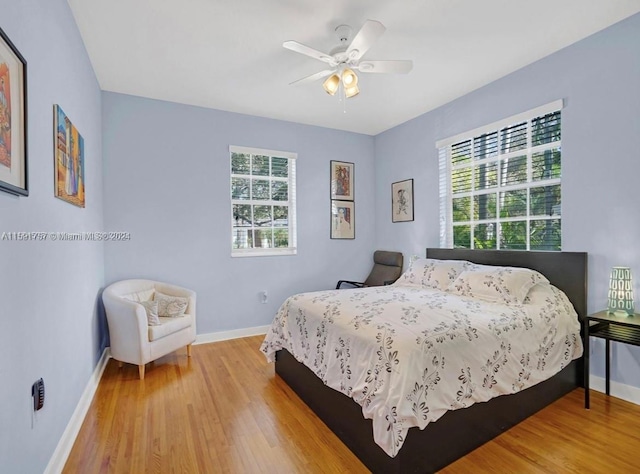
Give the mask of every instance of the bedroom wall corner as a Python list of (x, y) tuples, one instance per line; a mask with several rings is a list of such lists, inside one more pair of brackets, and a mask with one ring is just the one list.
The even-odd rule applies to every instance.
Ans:
[[(359, 134), (113, 93), (103, 92), (103, 130), (105, 165), (105, 220), (107, 229), (131, 232), (130, 242), (107, 242), (105, 249), (107, 283), (126, 278), (145, 277), (172, 282), (196, 290), (198, 297), (197, 328), (200, 335), (262, 326), (270, 323), (284, 300), (295, 293), (332, 288), (340, 278), (364, 278), (371, 268), (375, 226), (373, 137)], [(229, 145), (297, 152), (297, 201), (298, 255), (288, 256), (231, 258), (231, 222)], [(355, 162), (356, 240), (333, 240), (329, 238), (330, 225), (329, 160)], [(259, 293), (268, 290), (268, 302), (261, 305)]]
[[(43, 472), (53, 453), (103, 352), (103, 325), (97, 307), (97, 298), (104, 281), (104, 250), (101, 242), (47, 241), (0, 241), (0, 299), (3, 308), (0, 317), (0, 439), (0, 472)], [(0, 232), (94, 232), (103, 229), (101, 103), (99, 86), (72, 13), (65, 0), (0, 0), (0, 26), (27, 61), (28, 147), (29, 197), (17, 197), (0, 192)], [(86, 207), (80, 208), (54, 197), (53, 104), (59, 104), (84, 138)], [(44, 407), (32, 418), (31, 385), (42, 376), (46, 386)]]
[[(562, 124), (562, 228), (563, 250), (589, 252), (588, 311), (595, 312), (605, 308), (610, 268), (617, 265), (630, 266), (635, 274), (635, 294), (640, 295), (640, 248), (635, 241), (640, 229), (638, 214), (640, 194), (635, 192), (640, 166), (636, 151), (640, 148), (640, 13), (612, 26), (447, 104), (387, 131), (375, 137), (376, 187), (376, 247), (398, 245), (406, 252), (424, 256), (424, 247), (439, 245), (438, 157), (435, 142), (559, 99), (563, 99)], [(414, 177), (415, 195), (415, 222), (391, 223), (390, 187), (392, 182)], [(612, 380), (640, 388), (640, 347), (619, 346), (612, 360)], [(592, 374), (601, 377), (604, 373), (604, 341), (593, 340)]]

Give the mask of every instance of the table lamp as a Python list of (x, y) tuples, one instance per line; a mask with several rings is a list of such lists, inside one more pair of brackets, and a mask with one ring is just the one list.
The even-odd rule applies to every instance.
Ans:
[(613, 267), (611, 273), (609, 285), (608, 300), (608, 313), (624, 313), (629, 316), (634, 315), (634, 305), (633, 286), (631, 269), (627, 267)]

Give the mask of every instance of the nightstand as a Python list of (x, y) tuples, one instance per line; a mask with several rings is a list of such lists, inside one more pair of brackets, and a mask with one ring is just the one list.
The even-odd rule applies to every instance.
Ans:
[(605, 339), (606, 343), (605, 347), (606, 357), (606, 394), (610, 395), (610, 341), (613, 341), (640, 346), (640, 313), (633, 316), (622, 316), (608, 313), (607, 311), (602, 311), (597, 313), (586, 316), (583, 321), (584, 327), (584, 364), (585, 408), (589, 409), (590, 404), (589, 395), (589, 336), (597, 337)]

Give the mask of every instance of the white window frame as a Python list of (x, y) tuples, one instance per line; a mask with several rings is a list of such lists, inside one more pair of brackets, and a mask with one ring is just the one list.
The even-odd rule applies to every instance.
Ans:
[[(297, 255), (296, 210), (296, 167), (297, 153), (230, 145), (229, 150), (230, 179), (229, 183), (230, 187), (231, 233), (231, 257), (247, 257)], [(233, 213), (234, 204), (247, 205), (253, 205), (288, 206), (288, 224), (289, 246), (280, 248), (267, 248), (257, 247), (245, 249), (234, 248), (234, 233), (235, 229)], [(232, 199), (232, 182), (233, 178), (246, 178), (252, 175), (232, 174), (232, 157), (233, 153), (268, 156), (288, 159), (288, 178), (275, 177), (271, 175), (258, 177), (271, 181), (288, 181), (288, 201), (260, 200), (247, 199)], [(255, 227), (249, 227), (251, 231)], [(276, 229), (272, 224), (271, 228)]]
[[(561, 140), (540, 145), (532, 146), (531, 127), (531, 121), (536, 118), (563, 110), (563, 100), (558, 100), (470, 131), (464, 132), (437, 142), (439, 165), (440, 229), (440, 247), (445, 248), (453, 248), (454, 243), (453, 239), (454, 235), (453, 212), (452, 171), (458, 168), (469, 168), (469, 164), (451, 165), (451, 149), (453, 145), (469, 140), (482, 135), (500, 131), (504, 128), (523, 122), (527, 122), (527, 148), (511, 152), (501, 152), (500, 147), (500, 139), (498, 139), (498, 154), (493, 157), (475, 161), (472, 155), (472, 184), (470, 192), (456, 193), (455, 198), (466, 197), (471, 197), (471, 220), (463, 222), (456, 222), (456, 225), (468, 225), (470, 229), (470, 249), (475, 248), (474, 229), (475, 225), (489, 222), (496, 223), (496, 249), (501, 249), (500, 242), (499, 226), (501, 222), (520, 221), (526, 221), (526, 251), (530, 250), (530, 222), (548, 219), (558, 220), (562, 221), (561, 213), (550, 216), (538, 216), (530, 215), (529, 200), (527, 196), (527, 212), (525, 216), (511, 217), (500, 217), (500, 199), (496, 200), (496, 217), (486, 221), (473, 219), (473, 197), (485, 193), (498, 194), (513, 190), (521, 190), (546, 186), (561, 185), (561, 178), (553, 178), (542, 180), (532, 181), (532, 155), (547, 150), (561, 147)], [(500, 173), (500, 161), (513, 157), (527, 156), (527, 182), (513, 185), (501, 185), (500, 175), (498, 175), (498, 186), (483, 190), (475, 190), (474, 182), (476, 166), (498, 162), (498, 173)], [(475, 152), (472, 145), (471, 153)]]

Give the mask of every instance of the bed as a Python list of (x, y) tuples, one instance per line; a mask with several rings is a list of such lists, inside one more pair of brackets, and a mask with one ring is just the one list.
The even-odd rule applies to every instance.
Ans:
[[(387, 398), (398, 397), (412, 401), (413, 414), (422, 416), (427, 394), (425, 387), (424, 399), (409, 392), (414, 379), (407, 380), (405, 392), (396, 393), (407, 378), (394, 373), (393, 347), (381, 360), (381, 364), (360, 377), (372, 383), (354, 385), (357, 390), (345, 384), (345, 377), (359, 378), (358, 368), (364, 365), (356, 360), (352, 367), (341, 357), (350, 347), (331, 347), (337, 359), (329, 362), (339, 373), (340, 380), (326, 375), (328, 363), (316, 354), (302, 364), (288, 351), (272, 341), (276, 339), (268, 335), (263, 346), (264, 353), (276, 351), (276, 371), (353, 452), (374, 472), (434, 472), (467, 453), (582, 384), (582, 359), (566, 356), (553, 376), (543, 381), (532, 378), (530, 387), (516, 393), (484, 400), (489, 397), (483, 390), (474, 390), (474, 396), (481, 396), (472, 404), (459, 403), (460, 409), (424, 411), (424, 421), (398, 406), (398, 422), (395, 411), (390, 412)], [(586, 254), (577, 252), (531, 252), (427, 249), (427, 257), (431, 259), (474, 262), (480, 264), (530, 268), (546, 276), (551, 284), (563, 291), (581, 319), (586, 310)], [(412, 290), (403, 288), (374, 290), (380, 299), (398, 300), (406, 307), (416, 307)], [(372, 296), (361, 290), (351, 290), (349, 298), (356, 301), (361, 298), (369, 313), (352, 318), (362, 331), (372, 313), (381, 312), (375, 300), (367, 306), (366, 301)], [(367, 397), (383, 383), (377, 383), (378, 368), (387, 377), (384, 366), (394, 379), (390, 391), (371, 402)], [(338, 317), (328, 316), (331, 324), (340, 319), (340, 307), (331, 304), (335, 295), (319, 292), (312, 297), (316, 304), (326, 304), (326, 312), (334, 312)], [(456, 351), (445, 356), (437, 352), (429, 378), (425, 369), (425, 385), (434, 383), (434, 372), (443, 359), (456, 364)], [(432, 306), (449, 307), (452, 303), (440, 294), (434, 294)], [(367, 406), (374, 415), (374, 421), (363, 417)], [(441, 385), (449, 383), (440, 371), (436, 376)], [(472, 339), (474, 328), (466, 328), (466, 334)], [(296, 324), (304, 324), (304, 315), (296, 318)], [(302, 361), (305, 357), (297, 349), (292, 349)], [(307, 330), (301, 327), (286, 329), (291, 332)], [(302, 341), (302, 350), (313, 354), (313, 348), (305, 348)], [(481, 305), (476, 308), (477, 312), (489, 311)], [(492, 377), (492, 370), (484, 368), (487, 377)], [(341, 343), (354, 337), (337, 338)], [(385, 419), (390, 420), (386, 432), (384, 428)], [(416, 342), (420, 342), (420, 332), (416, 332)], [(335, 387), (328, 387), (318, 376)], [(406, 365), (401, 352), (398, 358)], [(330, 332), (323, 327), (318, 333)], [(568, 335), (563, 343), (570, 345)], [(378, 403), (383, 398), (388, 405)], [(476, 383), (474, 389), (485, 385)], [(265, 347), (271, 339), (271, 348)]]

